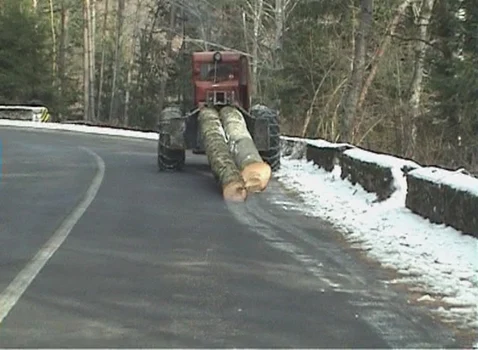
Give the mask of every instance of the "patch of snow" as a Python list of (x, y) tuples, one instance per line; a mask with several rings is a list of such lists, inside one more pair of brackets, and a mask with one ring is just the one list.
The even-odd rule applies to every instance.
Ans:
[(463, 8), (459, 8), (455, 15), (457, 19), (459, 19), (461, 21), (465, 21), (466, 19), (466, 10)]
[(306, 139), (306, 141), (309, 145), (314, 146), (320, 148), (341, 148), (346, 147), (353, 148), (354, 146), (348, 144), (342, 143), (333, 143), (325, 140), (319, 139)]
[(309, 145), (321, 148), (337, 148), (348, 147), (353, 148), (354, 146), (348, 144), (342, 143), (334, 143), (321, 139), (312, 139), (295, 137), (285, 136), (281, 136), (281, 139), (287, 141), (304, 142)]
[(357, 148), (344, 151), (344, 153), (351, 158), (353, 158), (363, 162), (377, 164), (382, 167), (387, 168), (401, 168), (405, 167), (416, 168), (420, 167), (418, 164), (412, 161), (403, 159), (389, 155), (376, 153)]
[(417, 301), (434, 301), (435, 299), (429, 295), (427, 294), (417, 299)]
[(0, 126), (22, 127), (29, 128), (33, 128), (50, 130), (71, 131), (92, 134), (97, 134), (113, 136), (119, 136), (145, 139), (158, 140), (158, 134), (154, 132), (146, 132), (102, 127), (98, 127), (74, 124), (52, 123), (45, 123), (26, 121), (16, 120), (0, 119)]
[[(459, 307), (460, 311), (446, 310), (456, 316), (454, 320), (463, 320), (469, 325), (476, 321), (478, 308), (478, 239), (461, 233), (453, 228), (434, 224), (408, 210), (405, 206), (407, 186), (405, 177), (400, 169), (403, 163), (385, 156), (379, 160), (389, 165), (395, 165), (392, 169), (397, 189), (389, 199), (383, 202), (375, 202), (376, 195), (365, 191), (360, 185), (354, 185), (340, 178), (341, 168), (338, 166), (330, 173), (305, 160), (295, 160), (284, 156), (280, 170), (276, 174), (277, 179), (290, 189), (295, 190), (304, 201), (303, 211), (306, 215), (324, 218), (332, 223), (353, 243), (359, 244), (370, 256), (388, 267), (393, 267), (402, 275), (397, 282), (410, 283), (419, 287), (421, 292), (447, 296), (446, 302)], [(370, 155), (354, 149), (351, 154), (372, 161)]]
[(297, 137), (285, 136), (281, 136), (281, 139), (285, 141), (294, 141), (301, 142), (306, 140), (304, 139), (302, 139)]
[(0, 110), (10, 110), (21, 111), (25, 111), (42, 112), (45, 108), (46, 107), (31, 106), (27, 106), (9, 105), (0, 105)]
[(414, 177), (438, 184), (445, 185), (453, 188), (459, 191), (467, 192), (474, 195), (478, 197), (478, 178), (465, 174), (459, 171), (451, 171), (434, 167), (426, 167), (428, 168), (415, 169), (409, 173)]

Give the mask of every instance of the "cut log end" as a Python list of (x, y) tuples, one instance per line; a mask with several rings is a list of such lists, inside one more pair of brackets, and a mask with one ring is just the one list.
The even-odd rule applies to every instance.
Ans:
[(243, 202), (246, 200), (247, 194), (247, 190), (242, 181), (235, 181), (223, 186), (223, 197), (226, 201), (235, 202)]
[(248, 192), (253, 193), (257, 193), (263, 191), (265, 187), (264, 186), (262, 179), (258, 176), (250, 178), (247, 180), (245, 185)]
[(268, 163), (262, 162), (257, 162), (245, 166), (241, 173), (245, 183), (246, 187), (249, 192), (260, 192), (265, 190), (270, 180), (272, 173), (271, 168)]

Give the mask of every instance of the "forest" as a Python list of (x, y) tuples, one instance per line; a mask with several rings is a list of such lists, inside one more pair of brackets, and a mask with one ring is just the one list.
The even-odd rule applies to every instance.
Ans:
[(370, 150), (412, 159), (425, 165), (439, 165), (451, 169), (464, 168), (473, 173), (478, 171), (478, 9), (474, 0), (130, 0), (1, 0), (0, 5), (0, 104), (40, 104), (48, 107), (55, 121), (77, 120), (154, 130), (160, 110), (171, 104), (180, 104), (184, 111), (192, 107), (191, 52), (206, 50), (232, 50), (249, 56), (253, 96), (253, 102), (265, 104), (280, 110), (282, 131), (284, 135), (348, 142)]

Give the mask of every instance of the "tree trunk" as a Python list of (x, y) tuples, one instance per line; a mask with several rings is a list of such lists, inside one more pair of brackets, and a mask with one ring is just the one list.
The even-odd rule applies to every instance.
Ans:
[(162, 9), (161, 3), (158, 2), (152, 18), (151, 28), (146, 33), (146, 27), (143, 32), (144, 48), (140, 51), (142, 56), (141, 59), (142, 64), (139, 68), (139, 73), (137, 79), (137, 85), (140, 91), (139, 98), (139, 103), (144, 103), (145, 99), (145, 86), (146, 86), (145, 82), (148, 78), (147, 73), (148, 75), (149, 70), (146, 66), (150, 55), (152, 50), (151, 48), (153, 44), (153, 34), (155, 33), (159, 15)]
[(271, 167), (263, 161), (247, 128), (243, 115), (237, 108), (226, 106), (221, 109), (220, 114), (221, 121), (228, 139), (230, 150), (245, 182), (248, 191), (253, 192), (259, 192), (264, 190), (267, 186), (271, 177)]
[(110, 106), (109, 117), (110, 123), (113, 118), (113, 114), (115, 110), (115, 99), (117, 79), (118, 71), (120, 64), (121, 35), (122, 33), (124, 16), (123, 16), (125, 4), (125, 0), (118, 0), (117, 25), (116, 29), (115, 50), (115, 54), (113, 70), (113, 74), (111, 96), (111, 101)]
[(49, 0), (50, 12), (50, 23), (52, 35), (52, 57), (53, 55), (52, 70), (53, 76), (56, 76), (57, 70), (57, 60), (56, 35), (55, 28), (54, 11), (54, 7), (53, 0)]
[(263, 8), (263, 0), (255, 0), (253, 24), (253, 36), (252, 51), (253, 49), (252, 56), (252, 89), (253, 93), (258, 94), (258, 54), (259, 44), (260, 36), (259, 38), (260, 32), (260, 28), (262, 16)]
[(96, 113), (99, 120), (101, 115), (102, 98), (104, 79), (105, 56), (106, 50), (105, 45), (106, 39), (107, 25), (109, 10), (109, 1), (105, 0), (104, 9), (103, 22), (102, 35), (103, 41), (102, 39), (101, 57), (100, 70), (99, 83), (97, 99), (97, 106)]
[(89, 56), (88, 49), (89, 51), (88, 30), (88, 8), (89, 2), (88, 0), (84, 0), (83, 9), (83, 66), (83, 70), (84, 106), (84, 120), (90, 120), (90, 101), (89, 96), (90, 98), (89, 90), (90, 86), (89, 77)]
[(368, 35), (372, 20), (373, 4), (373, 0), (361, 0), (360, 4), (361, 8), (360, 24), (356, 35), (353, 66), (349, 83), (348, 83), (344, 98), (343, 106), (341, 108), (341, 142), (351, 142), (353, 138), (354, 119), (356, 114), (358, 98), (362, 87), (365, 68), (367, 41)]
[(247, 190), (243, 179), (240, 172), (235, 163), (229, 150), (228, 146), (218, 113), (214, 108), (202, 108), (199, 114), (199, 126), (201, 135), (204, 145), (206, 154), (211, 168), (214, 175), (221, 185), (223, 190), (223, 196), (225, 200), (241, 202), (245, 200), (247, 196)]
[[(168, 41), (166, 45), (166, 57), (163, 61), (168, 61), (172, 54), (172, 44), (173, 38), (175, 34), (175, 24), (176, 10), (177, 10), (176, 6), (172, 5), (170, 11), (169, 28), (169, 32), (166, 36)], [(163, 64), (163, 71), (161, 76), (159, 93), (158, 100), (158, 109), (161, 110), (164, 108), (166, 95), (166, 89), (169, 76), (168, 75), (168, 67), (169, 69), (168, 63)]]
[(124, 125), (127, 126), (129, 125), (129, 112), (130, 94), (132, 78), (133, 62), (134, 64), (136, 42), (138, 34), (138, 27), (139, 15), (141, 7), (141, 0), (137, 0), (137, 4), (132, 37), (131, 44), (130, 55), (127, 70), (127, 81), (125, 89), (125, 101), (123, 121)]
[(365, 99), (369, 89), (375, 77), (378, 70), (380, 60), (390, 44), (392, 38), (399, 23), (401, 18), (413, 0), (404, 0), (397, 9), (394, 17), (388, 28), (384, 38), (379, 48), (376, 53), (373, 57), (370, 64), (371, 66), (371, 70), (365, 82), (360, 95), (357, 107), (358, 110), (360, 110)]
[(411, 84), (411, 96), (409, 101), (411, 113), (411, 118), (408, 148), (406, 155), (409, 157), (413, 157), (416, 151), (417, 131), (417, 122), (420, 115), (420, 104), (422, 91), (423, 85), (422, 87), (424, 64), (424, 59), (425, 57), (428, 39), (428, 28), (435, 0), (423, 0), (421, 7), (419, 25), (419, 40), (416, 44), (416, 57), (414, 65), (414, 72)]
[(89, 66), (88, 70), (89, 74), (89, 86), (90, 102), (89, 101), (91, 121), (95, 121), (95, 75), (95, 8), (95, 4), (96, 0), (88, 0), (90, 1), (88, 9), (88, 35), (89, 57)]
[(60, 29), (59, 47), (58, 68), (59, 90), (60, 99), (62, 106), (59, 115), (60, 121), (62, 118), (62, 113), (65, 107), (63, 100), (64, 101), (66, 73), (66, 54), (68, 39), (68, 10), (65, 5), (65, 0), (61, 0)]
[(274, 61), (274, 69), (279, 70), (282, 66), (281, 55), (283, 44), (283, 37), (285, 17), (285, 7), (284, 0), (275, 0), (275, 24)]
[(244, 40), (244, 45), (246, 52), (250, 52), (249, 49), (248, 31), (247, 24), (247, 15), (245, 11), (242, 11), (243, 32)]
[(90, 6), (91, 26), (91, 33), (92, 43), (95, 44), (91, 46), (92, 57), (95, 58), (96, 56), (96, 44), (95, 46), (96, 40), (96, 29), (97, 21), (96, 17), (97, 7), (96, 9), (97, 4), (97, 0), (90, 0), (91, 2)]

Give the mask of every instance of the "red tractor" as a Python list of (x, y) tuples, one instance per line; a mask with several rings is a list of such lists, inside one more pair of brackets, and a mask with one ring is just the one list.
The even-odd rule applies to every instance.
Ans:
[(248, 129), (263, 160), (269, 164), (274, 172), (280, 167), (280, 131), (278, 113), (272, 109), (262, 105), (251, 106), (249, 64), (247, 56), (233, 52), (218, 51), (210, 52), (193, 52), (192, 57), (192, 81), (194, 88), (194, 107), (184, 115), (179, 107), (167, 107), (161, 112), (158, 125), (159, 138), (158, 145), (158, 170), (179, 170), (185, 165), (185, 150), (191, 150), (197, 154), (205, 154), (200, 134), (198, 117), (200, 109), (204, 106), (219, 108), (229, 104), (240, 110), (244, 118)]

